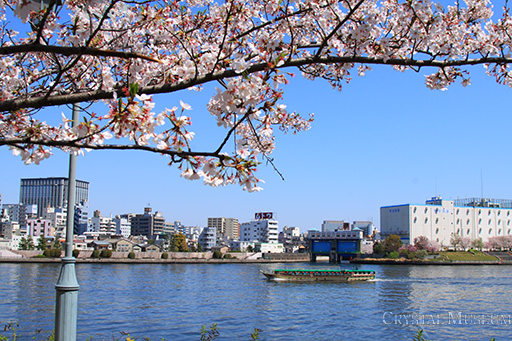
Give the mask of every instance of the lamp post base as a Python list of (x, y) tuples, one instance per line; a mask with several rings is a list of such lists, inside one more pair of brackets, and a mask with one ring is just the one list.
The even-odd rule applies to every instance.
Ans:
[(76, 261), (74, 257), (63, 257), (59, 278), (55, 286), (56, 290), (56, 304), (55, 337), (55, 341), (76, 341), (77, 312), (78, 296), (79, 287), (76, 276), (75, 267)]

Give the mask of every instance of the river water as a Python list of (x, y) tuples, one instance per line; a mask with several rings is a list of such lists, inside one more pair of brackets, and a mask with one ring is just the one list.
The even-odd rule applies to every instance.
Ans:
[[(199, 340), (201, 326), (216, 323), (220, 333), (218, 340), (248, 340), (254, 328), (260, 329), (260, 340), (412, 340), (418, 329), (424, 330), (424, 336), (429, 340), (509, 340), (512, 333), (512, 266), (420, 266), (398, 265), (359, 265), (361, 269), (374, 269), (378, 275), (376, 281), (357, 283), (298, 283), (268, 282), (258, 271), (286, 267), (325, 267), (329, 265), (297, 264), (76, 264), (79, 289), (77, 340), (116, 340), (121, 338), (120, 332), (126, 332), (140, 340), (147, 336), (151, 340)], [(1, 263), (0, 268), (0, 323), (18, 322), (21, 340), (39, 339), (41, 334), (48, 335), (54, 324), (55, 288), (61, 264), (13, 264)]]

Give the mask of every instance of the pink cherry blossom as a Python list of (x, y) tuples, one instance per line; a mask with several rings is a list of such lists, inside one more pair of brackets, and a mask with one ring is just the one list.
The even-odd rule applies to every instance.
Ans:
[[(323, 80), (339, 91), (350, 83), (354, 75), (362, 76), (371, 71), (374, 64), (387, 65), (400, 72), (413, 70), (425, 74), (425, 85), (432, 90), (444, 90), (457, 81), (466, 86), (471, 83), (470, 66), (480, 64), (499, 83), (512, 87), (511, 55), (512, 37), (512, 20), (508, 6), (495, 12), (489, 0), (468, 0), (443, 6), (428, 0), (297, 0), (293, 2), (244, 0), (222, 0), (150, 1), (143, 2), (101, 0), (67, 1), (50, 9), (30, 0), (0, 1), (0, 16), (2, 31), (0, 66), (0, 145), (7, 146), (26, 163), (38, 163), (51, 156), (54, 147), (74, 154), (97, 149), (138, 149), (167, 155), (169, 164), (183, 169), (182, 176), (188, 179), (203, 179), (206, 185), (219, 186), (237, 183), (249, 191), (259, 191), (262, 181), (255, 177), (258, 164), (269, 159), (275, 148), (275, 131), (298, 133), (309, 129), (314, 117), (288, 111), (282, 96), (297, 70), (304, 78)], [(175, 113), (192, 110), (192, 106), (173, 96), (169, 108), (156, 113), (153, 94), (178, 93), (186, 89), (197, 91), (214, 81), (218, 89), (210, 99), (206, 109), (214, 118), (214, 129), (225, 129), (225, 138), (209, 150), (196, 150), (193, 143), (195, 137), (191, 117)], [(85, 103), (104, 102), (105, 110), (83, 111), (80, 123), (72, 129), (66, 117), (60, 124), (48, 124), (39, 109), (81, 102)], [(22, 30), (14, 30), (11, 23), (15, 15), (26, 23)]]

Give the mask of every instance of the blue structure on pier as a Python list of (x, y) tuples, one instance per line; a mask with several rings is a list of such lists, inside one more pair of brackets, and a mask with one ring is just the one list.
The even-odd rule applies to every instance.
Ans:
[(363, 230), (353, 230), (351, 231), (345, 231), (323, 232), (310, 231), (309, 234), (310, 244), (310, 248), (312, 256), (312, 261), (316, 261), (317, 256), (329, 256), (329, 260), (332, 262), (338, 262), (343, 259), (349, 259), (361, 252), (361, 249), (363, 237)]

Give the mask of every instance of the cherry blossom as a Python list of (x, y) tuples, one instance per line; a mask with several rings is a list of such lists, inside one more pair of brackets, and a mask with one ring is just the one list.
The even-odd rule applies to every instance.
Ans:
[[(137, 149), (162, 154), (168, 157), (168, 163), (180, 168), (185, 179), (203, 179), (206, 185), (217, 186), (239, 184), (247, 191), (259, 191), (262, 181), (255, 176), (259, 163), (271, 160), (277, 131), (298, 133), (309, 129), (314, 117), (289, 111), (281, 98), (297, 72), (307, 79), (326, 81), (339, 90), (351, 82), (353, 75), (364, 76), (374, 65), (388, 65), (398, 71), (427, 72), (424, 78), (427, 88), (443, 91), (456, 82), (466, 86), (471, 83), (470, 67), (483, 64), (487, 73), (499, 83), (512, 87), (511, 55), (512, 21), (508, 7), (494, 9), (489, 0), (468, 0), (445, 6), (425, 0), (297, 0), (290, 2), (271, 0), (203, 0), (169, 1), (81, 0), (40, 2), (32, 0), (0, 0), (1, 39), (0, 54), (0, 145), (7, 146), (26, 163), (38, 163), (51, 156), (54, 148), (77, 154), (90, 150), (113, 149)], [(154, 94), (178, 93), (185, 89), (201, 91), (208, 82), (217, 86), (206, 108), (212, 116), (212, 129), (225, 129), (225, 138), (207, 151), (196, 150), (192, 120), (183, 112), (198, 109), (180, 99), (161, 112), (155, 112)], [(103, 102), (106, 109), (103, 113), (83, 111), (78, 126), (71, 128), (66, 116), (59, 125), (46, 123), (44, 108), (81, 103), (89, 104)], [(17, 16), (23, 23), (13, 28)]]

